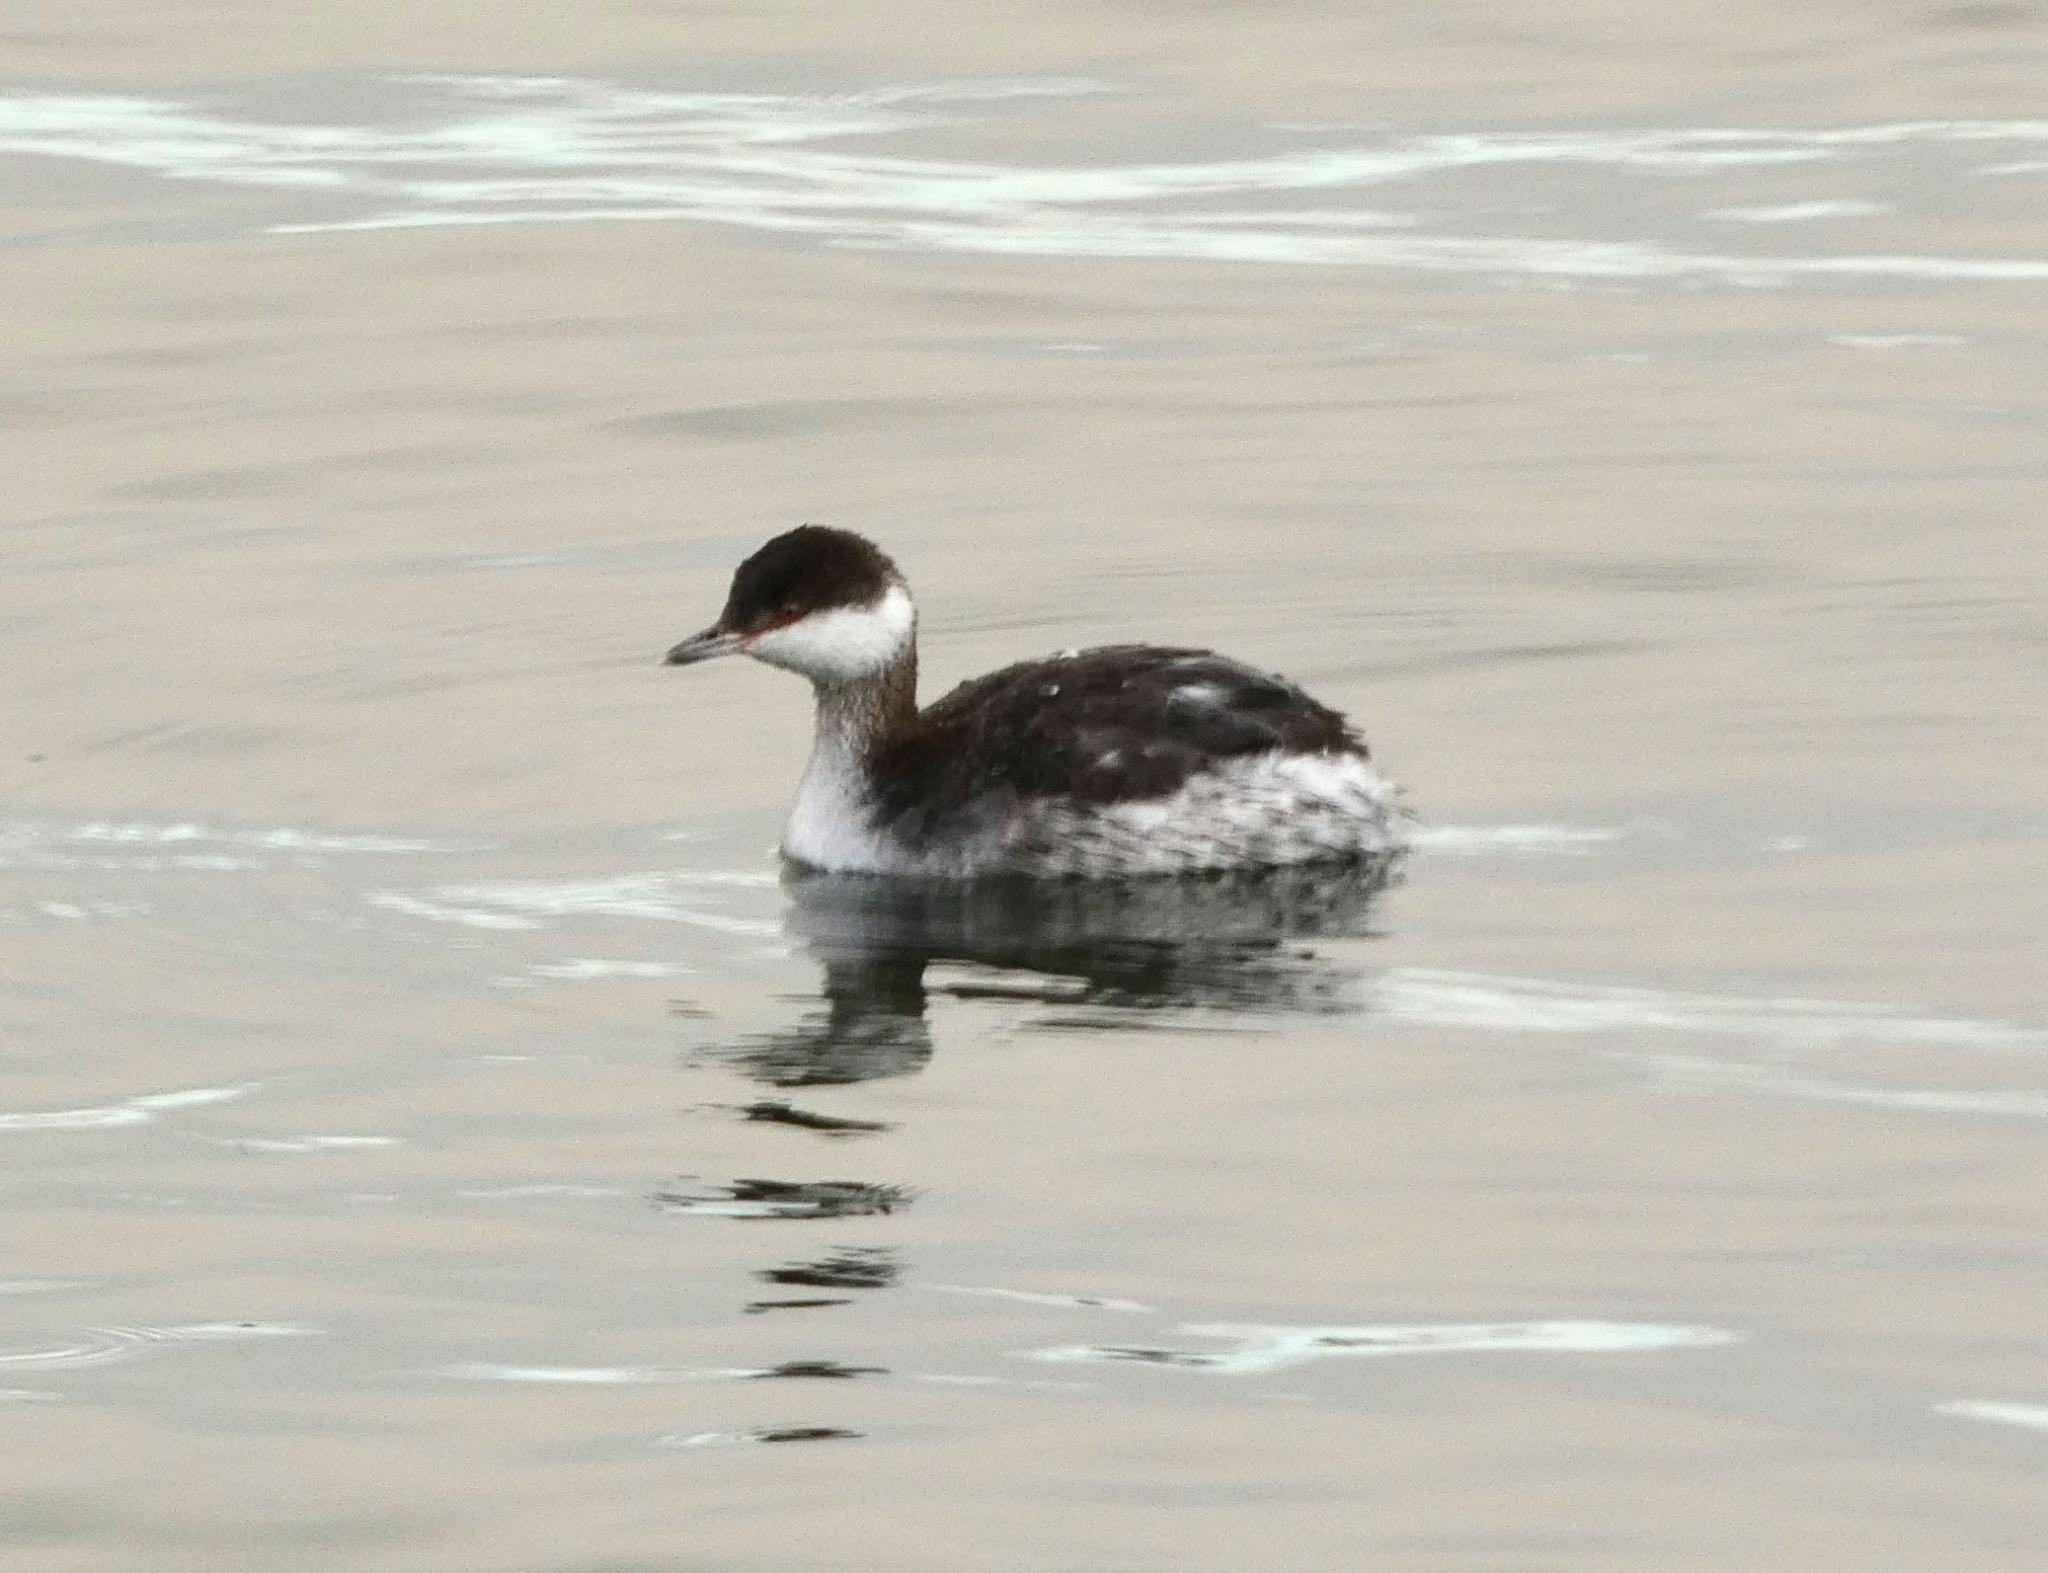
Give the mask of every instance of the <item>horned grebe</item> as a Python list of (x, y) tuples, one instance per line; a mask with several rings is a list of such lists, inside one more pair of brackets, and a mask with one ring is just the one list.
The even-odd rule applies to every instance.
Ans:
[(920, 712), (916, 700), (915, 612), (903, 576), (875, 545), (853, 532), (806, 525), (772, 539), (739, 566), (718, 622), (667, 652), (667, 664), (684, 665), (738, 652), (809, 677), (817, 699), (815, 742), (781, 846), (790, 860), (830, 871), (950, 877), (1008, 874), (1107, 878), (1256, 868), (1381, 857), (1402, 845), (1405, 815), (1347, 721), (1292, 684), (1207, 651), (1118, 644), (1017, 664), (965, 683)]

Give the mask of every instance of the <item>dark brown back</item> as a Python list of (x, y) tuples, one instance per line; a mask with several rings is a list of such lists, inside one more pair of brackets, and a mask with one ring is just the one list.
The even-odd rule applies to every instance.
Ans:
[(1170, 795), (1195, 774), (1220, 761), (1273, 751), (1365, 754), (1365, 744), (1340, 715), (1292, 683), (1207, 651), (1121, 644), (1017, 664), (963, 684), (924, 710), (915, 733), (892, 743), (877, 772), (883, 819), (944, 817), (1000, 807), (1013, 798), (1064, 798), (1084, 807)]

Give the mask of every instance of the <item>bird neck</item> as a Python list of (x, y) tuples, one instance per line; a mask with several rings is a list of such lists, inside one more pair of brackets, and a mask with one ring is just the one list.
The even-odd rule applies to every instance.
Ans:
[(914, 635), (890, 663), (872, 675), (844, 681), (816, 681), (816, 749), (868, 760), (892, 740), (914, 731), (919, 713), (916, 699), (917, 655)]

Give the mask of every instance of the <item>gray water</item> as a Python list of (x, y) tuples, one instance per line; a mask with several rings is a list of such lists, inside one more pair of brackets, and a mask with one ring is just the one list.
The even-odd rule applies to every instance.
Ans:
[[(1986, 7), (1910, 22), (1774, 10), (1703, 24), (1579, 14), (1104, 13), (975, 32), (894, 4), (811, 23), (720, 15), (693, 40), (626, 8), (510, 24), (420, 8), (367, 50), (343, 12), (247, 18), (205, 47), (124, 6), (22, 23), (0, 101), (7, 575), (0, 851), (0, 1563), (27, 1568), (2032, 1568), (2044, 1536), (2048, 841), (2043, 492), (2048, 145), (2031, 20)], [(780, 875), (771, 848), (808, 739), (802, 688), (760, 668), (662, 671), (658, 654), (713, 613), (739, 556), (799, 518), (869, 530), (920, 594), (927, 693), (1016, 656), (1131, 636), (1212, 645), (1297, 677), (1357, 718), (1422, 819), (1394, 877), (1134, 896), (938, 897)]]

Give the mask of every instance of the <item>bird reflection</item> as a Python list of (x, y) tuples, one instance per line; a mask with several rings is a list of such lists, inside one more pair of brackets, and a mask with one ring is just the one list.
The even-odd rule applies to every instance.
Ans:
[(745, 1039), (720, 1054), (745, 1074), (781, 1089), (835, 1085), (918, 1072), (933, 1052), (926, 1005), (933, 989), (955, 998), (1002, 998), (1056, 1007), (1060, 1026), (1109, 1029), (1137, 1024), (1135, 1013), (1194, 1007), (1239, 1013), (1345, 1010), (1357, 971), (1305, 942), (1369, 934), (1374, 900), (1399, 874), (1395, 860), (1376, 861), (1213, 877), (1100, 882), (1007, 881), (935, 882), (792, 871), (786, 878), (789, 930), (823, 968), (818, 1005), (792, 1026)]

